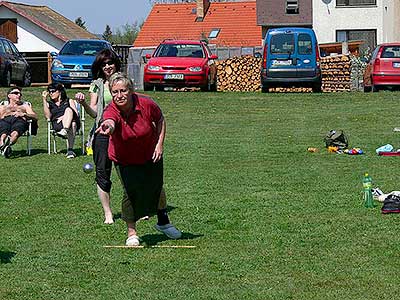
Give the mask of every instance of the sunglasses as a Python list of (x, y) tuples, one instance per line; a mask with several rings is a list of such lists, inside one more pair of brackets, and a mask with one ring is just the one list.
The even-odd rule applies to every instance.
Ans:
[(107, 65), (111, 65), (115, 64), (114, 61), (110, 60), (104, 62), (100, 65), (103, 67), (105, 67)]
[(23, 94), (19, 91), (12, 91), (14, 92), (10, 92), (9, 94), (17, 95), (21, 95)]
[(48, 92), (50, 93), (54, 93), (58, 90), (54, 89), (49, 89)]

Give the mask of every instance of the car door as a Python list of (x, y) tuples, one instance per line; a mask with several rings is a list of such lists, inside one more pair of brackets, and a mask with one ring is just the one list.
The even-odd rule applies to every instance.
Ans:
[(295, 35), (292, 31), (288, 31), (284, 32), (273, 33), (270, 37), (269, 50), (267, 62), (267, 77), (272, 78), (293, 78), (297, 77), (297, 65), (296, 67), (297, 60), (295, 56)]
[(8, 41), (7, 42), (9, 43), (12, 53), (13, 58), (15, 62), (15, 67), (13, 71), (12, 77), (13, 81), (22, 81), (22, 79), (23, 79), (26, 67), (26, 62), (22, 55), (18, 50), (14, 44)]
[(312, 36), (308, 33), (298, 33), (297, 38), (297, 63), (296, 61), (297, 69), (297, 77), (300, 78), (314, 77), (317, 76), (316, 55), (316, 47), (312, 45), (314, 45)]

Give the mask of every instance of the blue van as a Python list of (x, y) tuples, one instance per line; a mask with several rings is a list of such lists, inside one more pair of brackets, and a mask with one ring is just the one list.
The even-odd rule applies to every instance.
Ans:
[(263, 58), (261, 72), (261, 78), (262, 92), (268, 92), (269, 87), (275, 87), (280, 86), (284, 87), (291, 86), (312, 87), (314, 92), (321, 92), (322, 79), (319, 60), (320, 60), (319, 48), (315, 33), (312, 29), (308, 28), (287, 27), (283, 28), (274, 28), (267, 31), (264, 44)]

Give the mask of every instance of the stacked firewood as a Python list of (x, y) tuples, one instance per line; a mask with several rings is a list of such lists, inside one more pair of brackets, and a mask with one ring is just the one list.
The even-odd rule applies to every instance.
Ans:
[(260, 91), (260, 75), (261, 59), (250, 56), (241, 56), (239, 57), (234, 57), (224, 60), (217, 61), (217, 91)]
[(322, 80), (322, 90), (325, 92), (329, 92), (350, 91), (351, 87), (351, 64), (350, 59), (348, 55), (340, 55), (338, 56), (333, 56), (325, 57), (321, 59)]

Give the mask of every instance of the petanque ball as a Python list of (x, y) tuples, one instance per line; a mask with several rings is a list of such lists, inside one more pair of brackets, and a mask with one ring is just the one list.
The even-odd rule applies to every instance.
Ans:
[(86, 173), (91, 173), (93, 170), (94, 169), (93, 164), (89, 163), (85, 163), (83, 166), (83, 171)]

